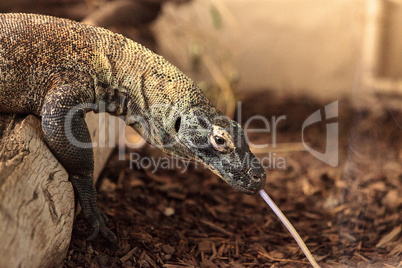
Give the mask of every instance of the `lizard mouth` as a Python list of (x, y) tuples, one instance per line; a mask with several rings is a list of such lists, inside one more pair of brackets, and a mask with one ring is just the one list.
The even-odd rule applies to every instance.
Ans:
[[(231, 184), (232, 187), (241, 192), (247, 194), (255, 194), (261, 187), (258, 186), (260, 185), (254, 185), (256, 184), (251, 185), (251, 188), (247, 188), (242, 186), (243, 185), (237, 184)], [(247, 175), (244, 175), (238, 180), (242, 181)]]
[[(253, 187), (253, 189), (247, 188), (237, 183), (239, 181), (232, 180), (228, 180), (226, 179), (214, 169), (212, 169), (209, 165), (210, 170), (214, 172), (216, 174), (224, 181), (230, 185), (232, 187), (242, 193), (252, 195), (250, 194), (255, 194), (258, 190), (258, 189)], [(243, 175), (239, 180), (240, 181), (247, 175)]]
[(247, 194), (254, 194), (258, 191), (256, 190), (251, 190), (246, 188), (239, 185), (231, 185), (232, 187), (241, 192)]

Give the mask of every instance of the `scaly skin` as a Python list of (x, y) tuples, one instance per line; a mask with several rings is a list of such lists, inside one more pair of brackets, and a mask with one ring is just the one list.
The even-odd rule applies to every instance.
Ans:
[(211, 104), (196, 85), (179, 70), (163, 58), (131, 40), (102, 28), (94, 27), (64, 19), (47, 16), (27, 14), (0, 14), (0, 113), (13, 113), (34, 114), (42, 118), (42, 128), (45, 140), (52, 151), (68, 172), (84, 213), (94, 230), (90, 238), (94, 238), (99, 231), (112, 242), (116, 242), (116, 237), (106, 226), (106, 216), (97, 209), (95, 190), (93, 184), (93, 151), (89, 144), (91, 140), (84, 118), (87, 111), (101, 112), (104, 106), (106, 111), (114, 115), (124, 116), (126, 123), (139, 132), (147, 141), (169, 154), (203, 163), (224, 180), (239, 191), (250, 194), (255, 193), (265, 185), (265, 173), (258, 161), (250, 151), (241, 128), (239, 124), (227, 118)]

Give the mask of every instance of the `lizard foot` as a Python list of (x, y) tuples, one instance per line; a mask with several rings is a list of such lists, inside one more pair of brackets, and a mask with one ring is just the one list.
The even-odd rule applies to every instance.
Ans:
[(117, 238), (115, 235), (107, 226), (109, 220), (105, 213), (98, 209), (96, 202), (91, 202), (89, 205), (88, 203), (85, 209), (83, 206), (84, 213), (87, 217), (89, 223), (93, 229), (94, 230), (92, 234), (87, 238), (88, 241), (93, 240), (98, 234), (100, 232), (102, 236), (114, 244), (117, 244)]
[(92, 176), (90, 175), (84, 176), (86, 175), (71, 175), (70, 179), (78, 196), (81, 206), (84, 215), (87, 221), (94, 231), (88, 238), (88, 240), (93, 240), (100, 232), (102, 236), (111, 242), (112, 244), (117, 245), (117, 238), (113, 232), (109, 230), (107, 226), (108, 220), (106, 214), (99, 210), (97, 206), (96, 197), (96, 192), (93, 183)]

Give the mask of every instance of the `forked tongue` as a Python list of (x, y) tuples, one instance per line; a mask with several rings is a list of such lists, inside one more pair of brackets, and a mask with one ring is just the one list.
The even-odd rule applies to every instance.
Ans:
[(286, 217), (269, 196), (264, 190), (260, 190), (259, 193), (264, 200), (268, 205), (274, 212), (282, 222), (294, 238), (313, 267), (317, 268), (321, 268), (320, 267), (315, 260), (307, 247), (295, 229)]

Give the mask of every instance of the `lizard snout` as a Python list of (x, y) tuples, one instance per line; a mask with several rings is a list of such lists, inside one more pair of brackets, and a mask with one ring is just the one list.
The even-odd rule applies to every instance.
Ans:
[(265, 171), (257, 169), (259, 170), (250, 174), (249, 180), (250, 178), (249, 186), (248, 188), (252, 190), (254, 193), (261, 189), (265, 186), (266, 179), (266, 175)]
[(233, 183), (228, 182), (235, 188), (244, 193), (249, 194), (254, 194), (265, 186), (266, 178), (266, 174), (262, 167), (258, 168), (254, 168), (256, 169), (251, 168), (248, 170), (244, 176), (237, 180), (234, 180)]

